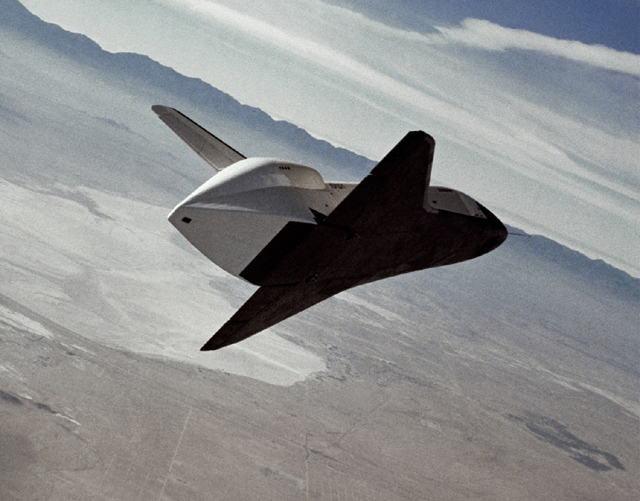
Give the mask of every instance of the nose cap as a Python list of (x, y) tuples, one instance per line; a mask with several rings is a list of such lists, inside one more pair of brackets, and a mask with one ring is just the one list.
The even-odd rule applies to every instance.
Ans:
[(486, 225), (484, 229), (484, 233), (486, 236), (486, 242), (479, 255), (485, 254), (499, 247), (506, 239), (508, 235), (508, 230), (500, 220), (490, 211), (485, 207), (478, 203), (478, 205), (482, 210), (486, 218)]

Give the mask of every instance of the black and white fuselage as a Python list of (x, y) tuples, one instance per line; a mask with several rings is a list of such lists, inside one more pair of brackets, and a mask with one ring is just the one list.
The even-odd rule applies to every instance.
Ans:
[(471, 259), (496, 249), (507, 237), (506, 228), (490, 211), (465, 194), (453, 189), (429, 185), (435, 143), (432, 137), (421, 131), (411, 132), (359, 183), (327, 183), (316, 170), (300, 164), (269, 158), (247, 158), (172, 108), (154, 105), (153, 110), (199, 155), (219, 172), (180, 203), (169, 215), (170, 222), (205, 256), (231, 274), (261, 287), (204, 346), (203, 350), (217, 349), (240, 341), (346, 289), (399, 274)]
[(269, 158), (249, 158), (233, 164), (215, 175), (180, 203), (169, 215), (169, 221), (199, 250), (208, 258), (230, 274), (243, 278), (241, 273), (289, 222), (307, 223), (313, 225), (331, 213), (357, 184), (353, 183), (325, 183), (322, 177), (316, 170), (302, 165)]

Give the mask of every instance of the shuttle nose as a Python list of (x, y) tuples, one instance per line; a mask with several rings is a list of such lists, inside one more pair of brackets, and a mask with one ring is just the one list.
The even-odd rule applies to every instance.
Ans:
[(502, 222), (490, 211), (485, 207), (480, 204), (478, 205), (482, 210), (486, 218), (483, 233), (485, 237), (485, 244), (478, 255), (483, 255), (499, 247), (506, 239), (508, 235), (508, 231)]

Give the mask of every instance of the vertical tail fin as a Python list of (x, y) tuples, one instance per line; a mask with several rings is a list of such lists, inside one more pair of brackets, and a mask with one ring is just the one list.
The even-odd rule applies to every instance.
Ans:
[(174, 108), (159, 105), (155, 105), (151, 108), (165, 124), (169, 127), (202, 158), (218, 172), (231, 164), (247, 158), (238, 152)]

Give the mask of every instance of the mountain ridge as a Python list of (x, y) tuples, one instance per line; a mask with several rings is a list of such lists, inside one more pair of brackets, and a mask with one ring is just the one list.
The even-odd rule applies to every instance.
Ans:
[[(325, 164), (337, 166), (354, 180), (361, 178), (374, 166), (375, 162), (341, 147), (333, 146), (327, 141), (315, 138), (305, 130), (289, 122), (274, 119), (261, 109), (240, 103), (233, 97), (198, 78), (185, 76), (145, 55), (127, 52), (112, 53), (101, 48), (99, 44), (84, 35), (70, 32), (55, 24), (46, 22), (32, 13), (17, 0), (1, 0), (6, 15), (0, 18), (0, 25), (10, 29), (19, 36), (39, 43), (65, 57), (105, 73), (113, 78), (114, 74), (129, 77), (119, 84), (142, 82), (165, 92), (180, 95), (201, 111), (224, 116), (230, 120), (247, 124), (270, 135), (276, 135), (293, 150), (304, 148), (310, 152), (308, 159), (293, 159), (315, 165), (322, 158)], [(251, 156), (257, 156), (265, 146), (265, 140), (260, 140), (255, 151), (246, 151)], [(266, 156), (277, 156), (269, 152)]]
[(622, 295), (634, 301), (640, 301), (640, 279), (633, 276), (599, 258), (593, 259), (581, 252), (566, 246), (546, 236), (535, 234), (529, 234), (518, 228), (506, 225), (510, 234), (507, 240), (509, 245), (515, 247), (527, 247), (542, 259), (546, 259), (549, 263), (564, 267), (576, 276), (580, 276), (582, 280), (591, 280), (604, 286), (610, 292), (616, 295)]

